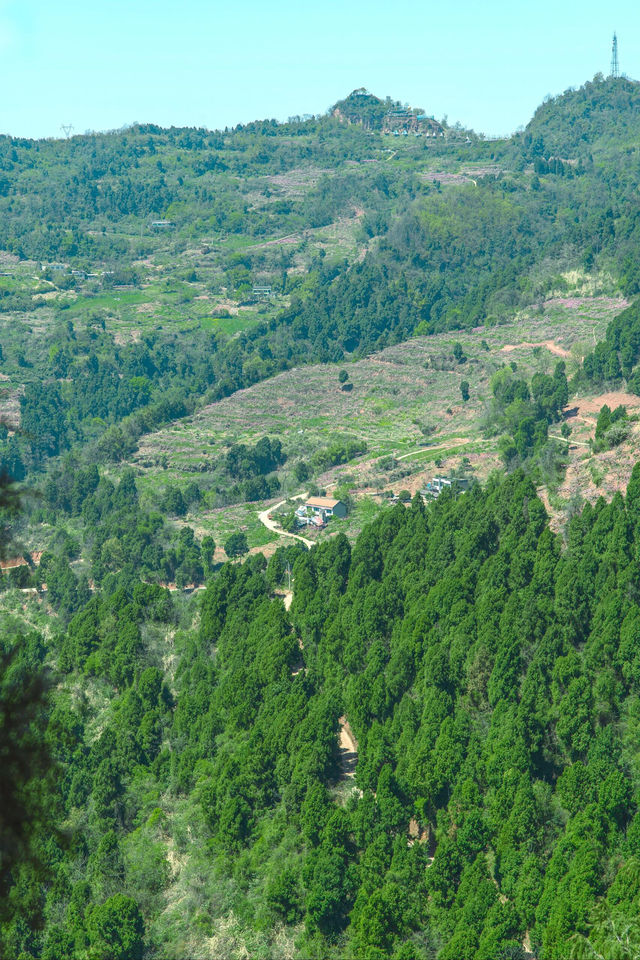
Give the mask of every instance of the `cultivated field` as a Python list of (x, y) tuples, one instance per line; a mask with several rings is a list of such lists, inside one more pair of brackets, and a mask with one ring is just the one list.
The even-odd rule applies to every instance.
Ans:
[[(139, 450), (132, 460), (143, 497), (157, 503), (168, 483), (186, 484), (194, 479), (206, 487), (208, 476), (232, 442), (254, 443), (264, 435), (280, 438), (289, 457), (281, 474), (284, 496), (291, 496), (304, 488), (293, 476), (294, 464), (339, 439), (350, 438), (366, 442), (368, 453), (315, 477), (322, 489), (349, 489), (356, 506), (345, 521), (333, 521), (320, 538), (343, 528), (351, 537), (388, 502), (388, 494), (421, 489), (435, 474), (464, 471), (483, 480), (501, 465), (497, 450), (498, 437), (485, 436), (484, 423), (490, 398), (490, 377), (504, 363), (516, 364), (518, 373), (529, 378), (535, 371), (550, 372), (559, 358), (564, 359), (570, 376), (594, 341), (603, 337), (608, 321), (627, 304), (621, 299), (604, 295), (556, 297), (504, 325), (417, 339), (388, 348), (377, 355), (350, 364), (302, 366), (255, 385), (142, 439)], [(604, 491), (609, 487), (609, 472), (615, 490), (628, 476), (634, 457), (634, 437), (618, 451), (627, 466), (617, 465), (617, 453), (591, 456), (589, 448), (572, 445), (566, 482), (548, 501), (560, 525), (567, 504), (578, 488), (592, 500), (602, 491), (592, 478), (603, 472)], [(257, 513), (265, 504), (238, 504), (209, 510), (205, 503), (186, 518), (199, 531), (212, 533), (218, 543), (233, 529), (244, 529), (253, 548), (272, 547), (274, 537), (257, 522)], [(579, 418), (587, 408), (597, 411), (608, 398), (580, 398), (578, 414), (570, 417), (574, 440), (586, 443), (595, 426), (594, 418)], [(342, 390), (337, 375), (345, 368), (354, 387), (349, 393)], [(458, 364), (453, 357), (453, 345), (460, 341), (467, 359)], [(470, 401), (462, 402), (460, 383), (469, 382)], [(640, 398), (626, 398), (630, 411), (640, 405)]]

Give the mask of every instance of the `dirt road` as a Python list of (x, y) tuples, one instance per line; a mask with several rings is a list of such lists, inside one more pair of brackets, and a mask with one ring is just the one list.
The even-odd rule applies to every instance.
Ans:
[(417, 456), (418, 454), (430, 452), (434, 450), (453, 448), (471, 443), (476, 443), (487, 442), (486, 438), (470, 437), (460, 437), (454, 438), (451, 441), (428, 445), (394, 458), (399, 461), (410, 457)]
[[(313, 546), (314, 542), (309, 539), (297, 534), (290, 533), (282, 529), (275, 521), (269, 518), (269, 514), (283, 506), (287, 501), (283, 500), (278, 503), (258, 513), (258, 518), (263, 525), (271, 531), (281, 536), (289, 537), (297, 540), (303, 543), (309, 547)], [(299, 500), (308, 498), (306, 493), (293, 498)]]
[(339, 734), (340, 756), (342, 768), (342, 779), (354, 778), (355, 774), (355, 770), (357, 762), (357, 755), (358, 745), (345, 715), (339, 718), (340, 727)]

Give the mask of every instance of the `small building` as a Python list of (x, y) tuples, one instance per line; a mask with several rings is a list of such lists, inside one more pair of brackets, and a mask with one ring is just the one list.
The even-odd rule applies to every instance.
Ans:
[(444, 477), (434, 477), (432, 481), (428, 482), (426, 488), (421, 492), (424, 496), (434, 498), (438, 497), (443, 490), (451, 487), (455, 484), (462, 491), (466, 491), (469, 487), (470, 481), (468, 478)]
[(254, 284), (252, 290), (252, 296), (254, 300), (261, 301), (268, 301), (273, 297), (271, 285), (266, 285)]
[(346, 517), (348, 511), (346, 505), (341, 501), (328, 497), (310, 497), (306, 502), (305, 507), (317, 516), (321, 516), (324, 521), (328, 518), (334, 516), (341, 518)]
[(443, 137), (445, 132), (443, 125), (433, 118), (422, 113), (406, 108), (400, 108), (389, 111), (384, 118), (382, 134), (403, 135), (423, 135), (429, 137)]
[(296, 523), (298, 527), (311, 526), (321, 530), (326, 524), (324, 517), (321, 513), (310, 513), (305, 506), (300, 506), (295, 512)]

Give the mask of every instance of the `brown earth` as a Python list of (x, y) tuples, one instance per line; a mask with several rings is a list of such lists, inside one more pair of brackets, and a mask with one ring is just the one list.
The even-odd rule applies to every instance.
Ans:
[(570, 401), (573, 407), (578, 407), (577, 416), (585, 418), (587, 414), (598, 414), (604, 405), (608, 405), (612, 410), (619, 406), (626, 406), (629, 412), (640, 409), (640, 397), (636, 395), (622, 391), (612, 391), (593, 397), (587, 397)]
[(548, 340), (538, 343), (524, 341), (517, 344), (508, 344), (503, 346), (499, 352), (508, 353), (521, 348), (526, 348), (545, 347), (548, 351), (555, 355), (564, 358), (571, 358), (571, 352), (561, 347), (552, 340)]
[(342, 769), (342, 780), (355, 777), (355, 770), (357, 762), (357, 755), (358, 745), (345, 715), (339, 718), (340, 729), (339, 734), (340, 758)]

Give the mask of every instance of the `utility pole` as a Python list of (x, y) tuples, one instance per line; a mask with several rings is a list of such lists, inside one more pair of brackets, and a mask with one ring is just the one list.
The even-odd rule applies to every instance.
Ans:
[(610, 77), (613, 79), (618, 79), (620, 75), (619, 71), (618, 50), (617, 36), (614, 31), (612, 44), (611, 65)]
[(287, 564), (286, 571), (288, 578), (288, 590), (291, 591), (291, 567), (289, 561)]

